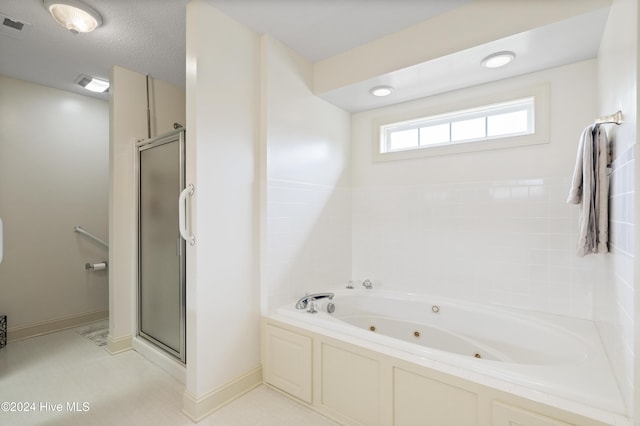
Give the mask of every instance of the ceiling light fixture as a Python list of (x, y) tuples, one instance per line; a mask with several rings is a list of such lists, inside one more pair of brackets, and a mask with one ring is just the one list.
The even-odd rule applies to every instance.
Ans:
[(82, 74), (74, 81), (78, 84), (88, 90), (98, 93), (103, 93), (108, 91), (110, 86), (109, 81), (87, 76)]
[(500, 51), (492, 54), (484, 58), (481, 63), (483, 67), (488, 68), (497, 68), (502, 67), (510, 63), (514, 60), (516, 56), (514, 52), (508, 51)]
[(393, 88), (389, 86), (377, 86), (370, 89), (370, 93), (374, 96), (381, 97), (389, 96), (392, 92)]
[(102, 23), (102, 19), (99, 13), (89, 6), (82, 2), (77, 0), (43, 0), (45, 6), (48, 10), (53, 18), (57, 23), (71, 31), (73, 34), (90, 32), (99, 27)]

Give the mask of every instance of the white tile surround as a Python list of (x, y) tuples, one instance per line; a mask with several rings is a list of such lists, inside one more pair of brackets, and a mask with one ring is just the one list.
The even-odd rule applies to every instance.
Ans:
[(297, 298), (307, 292), (325, 291), (329, 288), (344, 285), (350, 276), (351, 243), (350, 188), (343, 187), (270, 179), (267, 186), (267, 233), (264, 288), (268, 291), (269, 309), (276, 308)]
[[(431, 292), (446, 296), (506, 305), (593, 320), (593, 298), (597, 280), (603, 273), (602, 262), (575, 256), (579, 208), (566, 204), (570, 178), (549, 178), (388, 187), (346, 188), (269, 179), (267, 193), (267, 248), (266, 277), (273, 285), (266, 285), (272, 308), (298, 297), (304, 280), (304, 291), (320, 291), (343, 285), (350, 275), (348, 269), (336, 264), (335, 259), (347, 259), (353, 254), (353, 278), (358, 279), (371, 278), (380, 286), (420, 293)], [(353, 217), (352, 224), (347, 214), (351, 207)]]
[(629, 407), (632, 403), (633, 387), (633, 360), (634, 298), (633, 279), (634, 245), (633, 241), (634, 229), (634, 162), (633, 147), (619, 154), (613, 163), (610, 181), (610, 247), (611, 255), (607, 260), (610, 264), (611, 277), (602, 281), (596, 288), (595, 320), (625, 401)]
[[(595, 320), (627, 406), (629, 414), (633, 414), (635, 424), (640, 423), (639, 354), (633, 349), (639, 345), (638, 307), (635, 289), (638, 285), (639, 271), (634, 249), (638, 236), (637, 226), (639, 209), (636, 205), (635, 189), (639, 177), (634, 159), (638, 157), (638, 123), (637, 119), (638, 95), (638, 2), (634, 0), (613, 0), (609, 12), (607, 24), (602, 36), (598, 53), (597, 87), (599, 115), (607, 115), (621, 109), (624, 122), (619, 126), (607, 125), (607, 131), (612, 145), (613, 161), (610, 185), (610, 243), (611, 254), (606, 257), (608, 275), (595, 290)], [(633, 385), (635, 376), (635, 390)]]
[(420, 293), (431, 293), (588, 319), (592, 318), (595, 279), (600, 273), (598, 264), (575, 256), (578, 221), (578, 207), (565, 204), (570, 182), (569, 177), (547, 177), (534, 179), (384, 187), (353, 188), (353, 251), (354, 277), (360, 279), (368, 277), (380, 286)]

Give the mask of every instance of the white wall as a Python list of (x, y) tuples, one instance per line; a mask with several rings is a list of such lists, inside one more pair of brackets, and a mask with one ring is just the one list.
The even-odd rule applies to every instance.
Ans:
[[(596, 115), (596, 62), (592, 60), (389, 107), (353, 115), (353, 276), (358, 279), (371, 278), (377, 286), (502, 304), (584, 318), (592, 318), (594, 279), (602, 269), (596, 260), (576, 257), (578, 208), (565, 204), (581, 131)], [(374, 138), (372, 122), (387, 115), (401, 116), (414, 110), (439, 104), (450, 105), (457, 101), (539, 84), (550, 83), (550, 144), (397, 161), (372, 162)]]
[(0, 312), (8, 315), (9, 339), (28, 336), (31, 332), (48, 331), (30, 327), (49, 324), (54, 330), (58, 320), (70, 320), (89, 313), (97, 313), (98, 317), (106, 317), (108, 295), (107, 272), (88, 273), (84, 268), (85, 263), (107, 260), (108, 253), (106, 249), (72, 230), (78, 224), (102, 239), (107, 240), (108, 130), (108, 104), (103, 101), (0, 76), (0, 127), (2, 134), (0, 141), (0, 216), (4, 223), (4, 259), (0, 266)]
[(629, 411), (637, 414), (640, 409), (640, 395), (636, 388), (634, 411), (634, 383), (639, 383), (640, 374), (634, 365), (639, 366), (639, 351), (635, 347), (639, 342), (640, 333), (634, 331), (634, 323), (637, 330), (640, 304), (634, 301), (639, 293), (636, 289), (639, 272), (635, 252), (637, 233), (637, 226), (640, 210), (634, 203), (638, 202), (635, 192), (638, 167), (635, 160), (638, 156), (637, 133), (637, 109), (638, 9), (636, 0), (615, 0), (612, 4), (600, 47), (598, 58), (599, 111), (601, 115), (609, 115), (620, 109), (624, 116), (624, 123), (619, 126), (607, 126), (614, 154), (610, 188), (610, 246), (612, 254), (607, 260), (607, 279), (601, 281), (595, 290), (595, 319)]
[(196, 188), (191, 204), (191, 228), (196, 238), (196, 245), (187, 250), (187, 381), (184, 396), (184, 410), (192, 419), (199, 419), (239, 392), (260, 382), (258, 257), (258, 222), (257, 218), (258, 200), (259, 80), (259, 36), (224, 15), (203, 0), (194, 0), (187, 7), (187, 183), (194, 183)]
[(272, 37), (266, 36), (262, 39), (263, 126), (266, 155), (265, 189), (266, 211), (262, 264), (263, 312), (294, 300), (308, 292), (326, 291), (330, 288), (344, 285), (350, 278), (351, 252), (350, 223), (350, 180), (348, 169), (350, 146), (350, 114), (313, 95), (311, 90), (313, 79), (313, 64)]
[(110, 257), (109, 303), (110, 315), (109, 350), (115, 352), (130, 348), (130, 340), (134, 330), (136, 274), (136, 211), (134, 166), (135, 162), (135, 141), (146, 137), (147, 132), (146, 119), (146, 86), (144, 76), (120, 67), (113, 67), (110, 77), (112, 95), (110, 101), (110, 149), (109, 153), (110, 165), (109, 205)]
[[(137, 140), (146, 139), (148, 134), (147, 125), (146, 80), (145, 75), (115, 66), (111, 72), (110, 128), (109, 161), (110, 172), (109, 193), (110, 267), (109, 288), (110, 330), (108, 348), (113, 352), (129, 349), (137, 326), (135, 319), (136, 312), (135, 308), (137, 275), (137, 204), (135, 187), (135, 144)], [(162, 81), (150, 78), (151, 135), (155, 136), (172, 130), (174, 122), (185, 123), (185, 91)]]

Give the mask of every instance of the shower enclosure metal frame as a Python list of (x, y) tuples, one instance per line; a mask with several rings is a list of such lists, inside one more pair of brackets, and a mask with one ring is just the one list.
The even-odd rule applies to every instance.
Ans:
[[(179, 315), (180, 319), (179, 330), (179, 348), (174, 348), (142, 330), (142, 301), (143, 297), (142, 290), (142, 216), (141, 195), (142, 191), (141, 160), (143, 151), (177, 141), (179, 145), (179, 156), (176, 160), (179, 164), (179, 190), (177, 195), (185, 189), (185, 129), (181, 128), (150, 139), (141, 141), (136, 144), (136, 177), (137, 219), (137, 259), (138, 263), (137, 272), (137, 334), (186, 365), (186, 243), (179, 235), (176, 242), (176, 249), (179, 259), (179, 277), (177, 285), (179, 285)], [(178, 202), (177, 196), (173, 201)], [(175, 226), (178, 231), (177, 220)]]

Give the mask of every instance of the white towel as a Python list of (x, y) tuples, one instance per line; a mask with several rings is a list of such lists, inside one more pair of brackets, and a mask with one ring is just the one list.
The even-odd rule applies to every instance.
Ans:
[(584, 129), (580, 138), (572, 184), (567, 201), (571, 204), (582, 204), (579, 234), (577, 248), (577, 253), (580, 257), (590, 253), (608, 253), (608, 209), (610, 150), (606, 133), (597, 124)]

